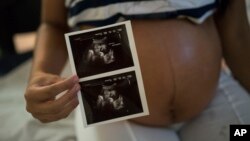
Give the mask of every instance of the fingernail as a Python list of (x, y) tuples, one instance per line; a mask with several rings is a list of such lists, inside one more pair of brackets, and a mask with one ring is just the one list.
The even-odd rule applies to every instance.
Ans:
[(78, 83), (79, 79), (77, 75), (74, 75), (73, 77), (73, 81), (74, 83)]
[(76, 92), (77, 91), (80, 90), (80, 85), (78, 83), (75, 87)]

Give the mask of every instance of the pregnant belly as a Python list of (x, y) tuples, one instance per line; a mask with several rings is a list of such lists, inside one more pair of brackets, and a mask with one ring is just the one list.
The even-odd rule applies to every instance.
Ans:
[(141, 124), (155, 126), (163, 126), (178, 122), (186, 121), (198, 115), (208, 104), (214, 96), (219, 75), (221, 58), (221, 51), (219, 39), (213, 20), (211, 18), (201, 25), (196, 25), (184, 20), (145, 21), (131, 21), (140, 62), (150, 114), (151, 115), (131, 120)]

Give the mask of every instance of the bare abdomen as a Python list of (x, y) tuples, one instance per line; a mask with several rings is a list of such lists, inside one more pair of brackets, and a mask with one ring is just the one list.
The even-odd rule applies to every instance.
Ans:
[(168, 125), (175, 122), (179, 122), (191, 119), (200, 113), (208, 104), (214, 96), (219, 75), (221, 56), (221, 49), (217, 33), (212, 19), (208, 19), (203, 25), (196, 25), (184, 20), (145, 21), (133, 21), (132, 26), (136, 44), (143, 77), (150, 115), (141, 118), (137, 118), (132, 120), (138, 123), (155, 126), (161, 126)]

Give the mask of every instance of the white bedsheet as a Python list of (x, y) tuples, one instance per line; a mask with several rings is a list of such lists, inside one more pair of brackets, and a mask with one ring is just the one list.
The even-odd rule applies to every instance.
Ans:
[(42, 124), (38, 121), (33, 118), (30, 114), (26, 112), (25, 107), (24, 94), (27, 83), (28, 77), (30, 70), (31, 65), (31, 61), (26, 62), (26, 63), (19, 67), (8, 75), (3, 78), (0, 78), (0, 137), (0, 141), (75, 141), (75, 131), (73, 117), (72, 115), (66, 119), (56, 122), (48, 124)]

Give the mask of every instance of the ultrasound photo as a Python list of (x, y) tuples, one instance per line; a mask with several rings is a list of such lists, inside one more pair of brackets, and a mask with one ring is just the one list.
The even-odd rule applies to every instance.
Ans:
[(134, 66), (131, 51), (130, 49), (125, 25), (116, 26), (104, 29), (81, 34), (73, 35), (69, 37), (73, 55), (74, 61), (76, 67), (77, 75), (80, 77), (84, 77), (93, 75), (103, 73), (120, 69), (129, 67)]
[(135, 72), (130, 72), (126, 73), (120, 74), (84, 82), (80, 83), (82, 89), (81, 90), (82, 97), (87, 119), (87, 123), (90, 124), (103, 121), (126, 116), (134, 114), (142, 113), (143, 111), (142, 104), (140, 100), (140, 96), (136, 79)]
[(148, 115), (149, 114), (140, 67), (130, 21), (128, 21), (102, 27), (68, 33), (65, 36), (69, 58), (72, 73), (77, 75), (79, 78), (79, 84), (81, 85), (81, 89), (78, 93), (78, 97), (81, 109), (83, 122), (85, 127), (96, 125), (104, 124)]

